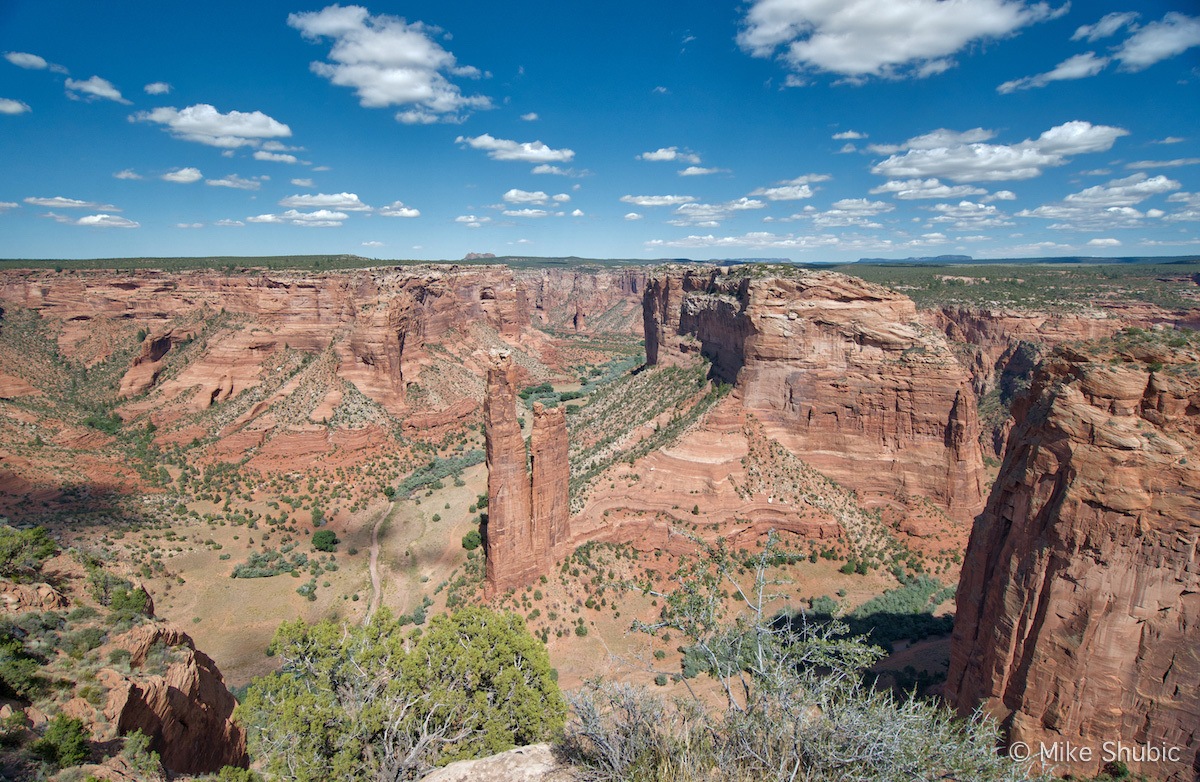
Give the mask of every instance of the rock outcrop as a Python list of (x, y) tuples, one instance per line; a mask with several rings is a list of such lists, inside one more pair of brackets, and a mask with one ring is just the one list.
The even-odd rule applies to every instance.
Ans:
[(0, 612), (15, 613), (52, 611), (64, 609), (70, 604), (67, 598), (55, 588), (46, 583), (32, 584), (22, 584), (0, 579)]
[[(965, 714), (980, 705), (1002, 722), (1010, 740), (1034, 747), (1088, 747), (1091, 756), (1060, 764), (1059, 773), (1094, 774), (1117, 744), (1133, 753), (1122, 758), (1132, 770), (1178, 781), (1200, 778), (1200, 461), (1200, 341), (1167, 331), (1119, 335), (1111, 340), (1058, 349), (1036, 372), (1030, 391), (1014, 405), (1015, 426), (987, 506), (973, 531), (962, 570), (946, 694)], [(1146, 747), (1174, 749), (1174, 759), (1140, 762)]]
[[(247, 760), (245, 732), (231, 719), (236, 703), (214, 661), (196, 648), (187, 634), (173, 626), (157, 623), (140, 626), (112, 642), (112, 647), (131, 651), (131, 674), (124, 675), (112, 669), (101, 669), (96, 679), (108, 692), (103, 710), (105, 718), (123, 735), (139, 729), (151, 738), (151, 749), (159, 753), (163, 766), (172, 772), (186, 774), (214, 773), (225, 765), (246, 766)], [(162, 670), (151, 670), (148, 659), (156, 649), (162, 659), (154, 661)]]
[(983, 472), (976, 407), (969, 379), (941, 333), (920, 323), (912, 300), (882, 287), (832, 272), (798, 272), (783, 276), (755, 276), (755, 272), (673, 268), (654, 274), (647, 283), (643, 309), (647, 359), (649, 364), (677, 364), (707, 358), (714, 378), (733, 385), (744, 406), (763, 422), (770, 434), (815, 467), (873, 502), (912, 495), (929, 499), (960, 520), (970, 519), (983, 505)]
[(489, 370), (484, 409), (486, 461), (488, 472), (488, 519), (485, 530), (486, 560), (486, 586), (490, 594), (523, 586), (547, 572), (556, 554), (569, 539), (569, 466), (565, 418), (561, 409), (549, 409), (535, 403), (531, 440), (532, 476), (527, 466), (526, 446), (516, 412), (516, 370), (509, 354), (498, 354)]

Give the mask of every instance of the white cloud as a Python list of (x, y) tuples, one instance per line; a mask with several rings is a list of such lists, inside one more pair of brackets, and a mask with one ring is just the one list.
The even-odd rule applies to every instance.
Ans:
[(719, 204), (691, 203), (685, 203), (678, 206), (673, 214), (677, 216), (667, 222), (672, 225), (687, 226), (714, 227), (732, 216), (736, 212), (761, 209), (766, 206), (765, 202), (754, 199), (744, 197), (739, 199)]
[(1071, 40), (1085, 40), (1093, 42), (1113, 35), (1121, 29), (1133, 23), (1140, 14), (1133, 12), (1114, 12), (1106, 15), (1093, 25), (1084, 25), (1079, 27), (1072, 36)]
[(542, 209), (526, 208), (520, 209), (506, 210), (502, 213), (507, 216), (514, 217), (541, 218), (548, 216), (548, 212)]
[(629, 212), (624, 215), (624, 219), (627, 221), (635, 221), (643, 219), (643, 215), (635, 212)]
[(261, 224), (289, 224), (304, 227), (340, 227), (349, 216), (344, 212), (322, 209), (312, 212), (301, 212), (291, 209), (281, 214), (264, 214), (245, 218), (246, 222)]
[(858, 151), (857, 147), (851, 142), (847, 142), (838, 150), (838, 154), (848, 154), (853, 153)]
[(197, 229), (205, 227), (203, 223), (195, 222), (197, 223), (179, 223), (175, 224), (175, 228), (186, 229)]
[(1086, 245), (1093, 247), (1117, 247), (1122, 244), (1119, 239), (1111, 238), (1095, 238), (1088, 241)]
[(1168, 160), (1156, 161), (1144, 160), (1127, 163), (1125, 167), (1129, 169), (1163, 168), (1187, 166), (1200, 164), (1200, 158), (1192, 157), (1194, 158), (1180, 158)]
[(999, 190), (984, 198), (983, 201), (997, 201), (995, 200), (1007, 201), (1016, 200), (1017, 196), (1014, 192), (1007, 190)]
[(312, 179), (308, 178), (295, 178), (291, 180), (291, 184), (298, 187), (313, 187), (314, 183)]
[(138, 222), (118, 216), (107, 214), (95, 214), (82, 217), (77, 220), (75, 224), (81, 226), (105, 228), (137, 228), (141, 226)]
[(534, 204), (543, 205), (549, 200), (550, 196), (546, 193), (542, 191), (526, 191), (514, 188), (506, 192), (502, 197), (505, 202), (515, 204)]
[(576, 153), (569, 149), (553, 149), (539, 140), (531, 142), (520, 142), (492, 137), (489, 133), (474, 137), (458, 136), (455, 143), (465, 144), (473, 148), (486, 151), (489, 158), (502, 161), (518, 161), (536, 163), (570, 162)]
[(54, 197), (26, 197), (23, 202), (31, 205), (52, 208), (73, 208), (88, 209), (107, 212), (123, 211), (113, 205), (56, 196)]
[(124, 169), (124, 170), (114, 173), (112, 177), (122, 180), (141, 180), (143, 177), (131, 169)]
[(16, 115), (32, 111), (30, 106), (24, 102), (12, 99), (0, 98), (0, 114), (12, 115)]
[(245, 179), (235, 174), (232, 174), (221, 179), (212, 179), (206, 180), (206, 185), (245, 190), (258, 190), (261, 186), (261, 178)]
[(53, 72), (61, 74), (65, 74), (68, 72), (66, 68), (60, 65), (47, 62), (44, 58), (34, 54), (23, 52), (7, 52), (4, 56), (7, 61), (14, 65), (25, 69), (36, 70), (48, 69)]
[(193, 183), (203, 178), (203, 176), (199, 169), (192, 167), (187, 167), (174, 170), (162, 175), (163, 180), (170, 182), (185, 184)]
[(681, 176), (698, 176), (715, 174), (720, 173), (727, 173), (728, 169), (712, 167), (690, 166), (677, 172)]
[(414, 218), (419, 217), (421, 213), (418, 209), (405, 206), (402, 201), (396, 201), (385, 207), (380, 208), (378, 213), (383, 216), (391, 217), (410, 218)]
[(478, 229), (483, 225), (492, 222), (492, 218), (484, 216), (477, 216), (473, 215), (462, 215), (454, 218), (455, 222), (463, 224), (468, 228)]
[(331, 5), (320, 11), (289, 14), (288, 24), (301, 32), (304, 38), (315, 42), (327, 37), (333, 40), (328, 62), (319, 61), (311, 63), (311, 71), (337, 85), (354, 89), (362, 106), (372, 108), (395, 106), (409, 107), (397, 114), (397, 120), (407, 124), (427, 124), (435, 122), (460, 122), (474, 109), (491, 108), (491, 99), (482, 95), (466, 95), (449, 77), (478, 78), (484, 75), (475, 67), (459, 65), (454, 55), (434, 40), (442, 31), (419, 21), (410, 23), (402, 18), (383, 14), (372, 17), (364, 7)]
[(215, 225), (223, 227), (241, 227), (245, 225), (244, 221), (228, 219), (221, 219), (216, 222)]
[(145, 85), (144, 90), (147, 94), (154, 95), (159, 95), (168, 94), (172, 88), (170, 84), (165, 82), (154, 82)]
[(1000, 94), (1007, 94), (1020, 90), (1044, 87), (1051, 82), (1086, 78), (1096, 75), (1106, 67), (1111, 60), (1107, 57), (1099, 57), (1093, 52), (1085, 52), (1066, 59), (1049, 72), (1005, 82), (996, 87)]
[(529, 112), (520, 116), (521, 120), (530, 122), (539, 120), (539, 115), (535, 112)]
[(1007, 215), (994, 206), (964, 200), (956, 204), (937, 204), (929, 208), (937, 215), (930, 220), (934, 223), (949, 223), (957, 230), (976, 230), (987, 227), (1007, 227), (1013, 225)]
[(974, 42), (1011, 35), (1024, 26), (1048, 19), (1066, 11), (1067, 5), (1054, 11), (1045, 3), (1027, 4), (1021, 0), (957, 0), (953, 3), (930, 0), (754, 0), (737, 38), (742, 48), (757, 57), (771, 57), (782, 47), (781, 59), (797, 72), (822, 71), (839, 74), (857, 82), (871, 76), (888, 78), (923, 77), (937, 74), (953, 66), (952, 56)]
[(1169, 136), (1160, 140), (1152, 141), (1151, 143), (1167, 145), (1181, 143), (1187, 140), (1185, 137)]
[(655, 151), (642, 153), (636, 156), (636, 159), (651, 162), (666, 162), (677, 161), (695, 164), (699, 164), (701, 160), (700, 156), (685, 150), (681, 151), (676, 145), (671, 147), (661, 148)]
[(372, 248), (376, 248), (384, 246), (384, 243), (379, 241), (366, 241), (362, 242), (362, 246)]
[(1122, 179), (1113, 180), (1103, 185), (1093, 186), (1067, 196), (1061, 201), (1018, 212), (1017, 217), (1028, 217), (1059, 221), (1050, 228), (1068, 230), (1105, 230), (1111, 228), (1141, 226), (1146, 217), (1155, 217), (1150, 212), (1144, 213), (1134, 208), (1149, 197), (1166, 194), (1179, 189), (1181, 184), (1164, 176), (1149, 177), (1142, 172)]
[(132, 120), (154, 122), (165, 126), (168, 131), (177, 138), (222, 148), (231, 149), (246, 146), (258, 147), (263, 139), (291, 137), (292, 131), (288, 126), (259, 111), (248, 112), (232, 111), (224, 115), (210, 104), (197, 104), (180, 110), (173, 107), (163, 107), (133, 115)]
[(850, 130), (834, 134), (831, 139), (838, 140), (859, 140), (867, 138), (868, 134)]
[(582, 210), (577, 208), (571, 212), (571, 217), (582, 217), (586, 214)]
[(531, 173), (540, 175), (544, 174), (574, 177), (580, 175), (572, 168), (564, 169), (558, 166), (547, 164), (540, 164), (532, 169)]
[(285, 153), (270, 152), (262, 150), (256, 150), (253, 155), (254, 159), (262, 161), (279, 162), (293, 164), (298, 163), (298, 158), (293, 155)]
[(695, 197), (683, 195), (640, 195), (636, 196), (632, 195), (625, 195), (618, 199), (622, 202), (641, 207), (676, 206), (683, 204), (692, 203), (697, 200)]
[(108, 81), (98, 76), (93, 76), (86, 80), (66, 79), (65, 84), (68, 91), (68, 96), (78, 100), (82, 92), (89, 100), (97, 98), (105, 99), (128, 105), (131, 102), (124, 98), (116, 87)]
[(1115, 53), (1114, 58), (1120, 61), (1122, 70), (1131, 71), (1140, 71), (1162, 60), (1175, 56), (1193, 47), (1200, 46), (1200, 17), (1191, 17), (1175, 12), (1168, 12), (1159, 22), (1153, 22), (1141, 27), (1121, 45)]
[(886, 239), (844, 237), (831, 234), (777, 234), (769, 232), (749, 232), (738, 236), (692, 235), (681, 239), (669, 240), (651, 240), (645, 243), (648, 248), (672, 247), (687, 248), (752, 248), (794, 250), (886, 250), (893, 247), (893, 243)]
[(363, 203), (356, 194), (344, 192), (335, 194), (299, 194), (288, 196), (279, 202), (279, 206), (303, 208), (328, 208), (346, 211), (369, 211), (371, 207)]
[(968, 139), (991, 138), (991, 132), (980, 129), (961, 134), (943, 130), (910, 139), (902, 148), (906, 150), (901, 156), (895, 154), (872, 167), (872, 173), (895, 178), (945, 177), (957, 182), (1021, 180), (1039, 176), (1045, 168), (1063, 165), (1071, 155), (1109, 150), (1118, 138), (1129, 133), (1124, 129), (1081, 121), (1071, 121), (1045, 131), (1038, 138), (1011, 145), (990, 144)]
[(19, 208), (19, 204), (15, 202), (0, 202), (0, 212), (6, 211), (12, 209)]
[(794, 179), (781, 181), (776, 186), (767, 188), (759, 188), (751, 192), (750, 196), (761, 196), (773, 201), (801, 200), (813, 197), (814, 191), (808, 184), (826, 181), (830, 179), (830, 175), (818, 174), (802, 175)]
[(901, 200), (936, 199), (958, 198), (982, 195), (987, 193), (986, 189), (965, 185), (950, 186), (941, 182), (936, 178), (922, 179), (892, 180), (870, 190), (870, 194), (877, 195), (889, 193), (894, 197)]

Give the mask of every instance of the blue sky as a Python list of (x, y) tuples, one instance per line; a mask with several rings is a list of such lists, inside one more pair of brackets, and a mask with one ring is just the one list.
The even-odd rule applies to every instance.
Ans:
[(1200, 253), (1200, 11), (1195, 2), (1028, 2), (1021, 0), (759, 0), (752, 2), (377, 2), (360, 6), (266, 0), (196, 3), (6, 0), (0, 14), (0, 257), (91, 257), (348, 253), (388, 259), (455, 259), (467, 253), (649, 258), (784, 257), (806, 262), (953, 254), (993, 257), (1056, 255), (1176, 255)]

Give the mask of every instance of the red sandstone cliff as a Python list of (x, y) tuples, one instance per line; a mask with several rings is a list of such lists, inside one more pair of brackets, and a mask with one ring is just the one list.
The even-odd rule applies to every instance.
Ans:
[(592, 330), (633, 333), (640, 333), (641, 300), (648, 273), (641, 267), (609, 269), (599, 267), (569, 268), (514, 271), (518, 284), (532, 308), (535, 322), (549, 327), (580, 332)]
[(974, 529), (962, 571), (946, 694), (965, 713), (980, 704), (1004, 723), (1012, 741), (1093, 747), (1094, 761), (1067, 764), (1059, 772), (1096, 773), (1105, 741), (1180, 747), (1180, 763), (1128, 763), (1132, 769), (1175, 780), (1192, 780), (1200, 775), (1200, 467), (1200, 344), (1178, 336), (1120, 336), (1116, 339), (1056, 351), (1036, 373), (1031, 390), (1013, 409), (1017, 421), (986, 509)]
[(491, 593), (524, 586), (548, 571), (554, 557), (569, 540), (569, 469), (566, 425), (563, 410), (535, 404), (530, 449), (532, 460), (532, 477), (527, 469), (526, 448), (516, 410), (516, 373), (510, 355), (496, 355), (489, 371), (484, 407), (486, 462), (488, 470), (488, 519), (485, 532), (486, 556), (486, 586)]
[(848, 276), (826, 272), (797, 272), (791, 275), (757, 277), (751, 272), (675, 268), (655, 273), (647, 283), (643, 309), (648, 363), (683, 363), (701, 356), (711, 360), (713, 377), (733, 384), (746, 409), (754, 412), (772, 436), (834, 479), (875, 500), (901, 496), (927, 497), (959, 519), (969, 519), (982, 507), (983, 479), (976, 408), (968, 376), (955, 359), (943, 335), (920, 324), (914, 303), (905, 296)]

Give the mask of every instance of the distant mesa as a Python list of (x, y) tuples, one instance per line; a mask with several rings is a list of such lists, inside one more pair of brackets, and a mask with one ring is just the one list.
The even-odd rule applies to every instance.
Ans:
[(494, 253), (486, 252), (483, 253), (469, 252), (464, 256), (463, 260), (466, 261), (493, 259), (497, 257)]
[(968, 263), (974, 262), (974, 257), (967, 255), (938, 255), (940, 256), (922, 257), (911, 257), (900, 259), (876, 258), (861, 258), (856, 262), (861, 263)]

